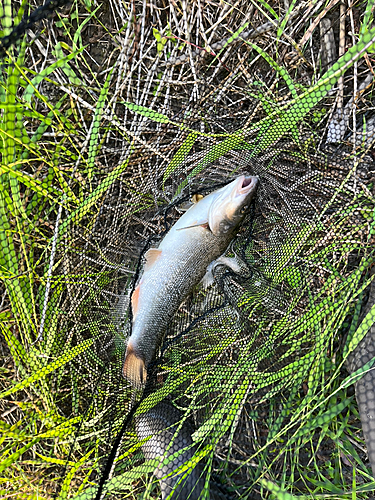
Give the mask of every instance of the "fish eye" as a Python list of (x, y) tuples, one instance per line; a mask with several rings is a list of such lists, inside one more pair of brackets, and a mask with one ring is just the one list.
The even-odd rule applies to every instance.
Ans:
[(247, 205), (246, 205), (242, 207), (240, 211), (241, 214), (243, 214), (247, 211), (248, 207)]

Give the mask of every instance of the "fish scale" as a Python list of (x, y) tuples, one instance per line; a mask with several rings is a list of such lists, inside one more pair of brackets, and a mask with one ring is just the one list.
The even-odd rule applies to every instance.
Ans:
[[(207, 234), (206, 238), (197, 239), (195, 243), (183, 248), (189, 254), (189, 258), (182, 262), (176, 259), (172, 262), (168, 259), (158, 267), (151, 269), (143, 281), (142, 285), (146, 291), (142, 299), (148, 302), (148, 307), (137, 313), (137, 320), (133, 326), (132, 337), (136, 339), (140, 350), (146, 352), (150, 344), (150, 340), (156, 335), (156, 344), (158, 344), (171, 318), (192, 289), (203, 277), (209, 264), (213, 260), (212, 256), (221, 255), (227, 246), (221, 241), (212, 241), (215, 237)], [(148, 356), (147, 362), (151, 361), (152, 356)]]

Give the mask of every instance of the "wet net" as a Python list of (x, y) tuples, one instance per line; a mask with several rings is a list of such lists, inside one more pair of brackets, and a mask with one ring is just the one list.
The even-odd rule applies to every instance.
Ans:
[(375, 328), (375, 291), (373, 286), (375, 217), (374, 192), (374, 1), (358, 2), (282, 1), (224, 2), (217, 0), (103, 2), (51, 1), (41, 4), (3, 0), (1, 6), (0, 165), (1, 365), (1, 427), (0, 492), (2, 498), (99, 500), (104, 499), (164, 499), (347, 498), (371, 498), (375, 489)]

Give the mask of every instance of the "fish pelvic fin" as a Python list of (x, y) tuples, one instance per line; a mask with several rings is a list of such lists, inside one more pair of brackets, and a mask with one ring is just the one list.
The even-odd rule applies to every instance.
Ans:
[(131, 297), (132, 310), (133, 320), (134, 321), (138, 311), (139, 298), (140, 290), (140, 284), (138, 284), (138, 285), (135, 289)]
[(123, 368), (123, 375), (133, 386), (137, 388), (141, 388), (145, 385), (147, 377), (147, 372), (144, 359), (136, 352), (131, 342), (129, 342), (127, 348)]
[(146, 261), (144, 269), (144, 273), (145, 272), (151, 268), (158, 260), (161, 256), (162, 252), (162, 250), (155, 248), (150, 248), (145, 254)]

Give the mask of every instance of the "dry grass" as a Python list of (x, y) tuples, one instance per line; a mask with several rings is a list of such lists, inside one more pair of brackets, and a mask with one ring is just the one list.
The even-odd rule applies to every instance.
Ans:
[[(367, 79), (373, 74), (371, 52), (355, 64), (328, 96), (268, 151), (253, 152), (262, 124), (281, 118), (283, 108), (316, 83), (340, 52), (338, 41), (347, 46), (356, 43), (346, 32), (359, 33), (365, 7), (356, 2), (345, 11), (347, 26), (342, 21), (344, 11), (338, 3), (302, 2), (287, 12), (285, 2), (259, 2), (183, 1), (178, 2), (105, 2), (99, 5), (74, 3), (53, 19), (29, 30), (26, 55), (17, 92), (23, 106), (25, 130), (31, 138), (48, 114), (52, 118), (19, 170), (48, 187), (49, 197), (38, 196), (21, 178), (20, 202), (28, 214), (22, 227), (17, 210), (9, 217), (20, 275), (35, 276), (26, 292), (36, 302), (33, 327), (27, 331), (7, 291), (2, 302), (1, 322), (34, 358), (50, 363), (67, 349), (94, 337), (92, 348), (46, 377), (46, 387), (37, 384), (1, 400), (2, 418), (8, 432), (4, 461), (37, 434), (42, 438), (5, 468), (4, 490), (9, 498), (51, 498), (62, 469), (65, 479), (62, 495), (74, 496), (82, 482), (98, 481), (101, 467), (132, 403), (131, 390), (121, 378), (120, 371), (127, 330), (127, 310), (117, 304), (126, 300), (134, 279), (142, 249), (165, 230), (165, 220), (171, 223), (180, 215), (178, 208), (196, 190), (207, 190), (240, 171), (261, 176), (251, 246), (242, 232), (236, 245), (245, 245), (249, 261), (258, 273), (257, 281), (249, 282), (232, 296), (231, 312), (235, 301), (246, 295), (247, 330), (242, 326), (234, 342), (206, 366), (235, 368), (250, 337), (259, 353), (276, 323), (286, 316), (295, 322), (324, 299), (341, 300), (340, 288), (362, 259), (368, 259), (374, 241), (368, 237), (374, 199), (372, 128), (362, 125), (372, 117), (372, 88)], [(319, 418), (318, 404), (301, 411), (305, 375), (279, 384), (277, 398), (265, 387), (251, 391), (230, 431), (216, 434), (217, 446), (211, 449), (215, 467), (244, 499), (248, 485), (263, 496), (262, 476), (276, 483), (282, 476), (293, 493), (306, 493), (312, 486), (300, 469), (315, 464), (328, 482), (314, 493), (340, 494), (328, 488), (330, 470), (323, 459), (312, 458), (319, 449), (340, 456), (328, 431), (323, 446), (312, 429), (308, 457), (299, 461), (286, 446), (297, 446), (291, 436), (309, 414)], [(156, 390), (176, 366), (193, 366), (218, 343), (215, 331), (195, 356), (191, 336), (166, 348)], [(334, 325), (327, 316), (319, 320), (320, 332), (331, 327), (323, 353), (340, 364), (341, 342), (356, 303), (346, 298)], [(3, 392), (41, 367), (30, 367), (30, 358), (14, 359), (9, 340), (3, 346), (4, 371), (1, 378)], [(263, 372), (278, 371), (299, 358), (284, 336), (279, 336), (272, 356), (261, 354)], [(210, 302), (200, 294), (180, 310), (167, 341), (183, 331)], [(316, 384), (310, 391), (323, 399), (341, 385), (346, 372), (327, 368), (318, 358), (311, 371), (331, 382), (327, 389)], [(217, 386), (196, 403), (207, 404), (194, 416), (197, 427), (210, 418), (206, 398), (214, 400), (218, 410), (230, 400)], [(347, 434), (358, 448), (362, 444), (354, 402)], [(291, 275), (282, 274), (281, 260), (285, 269), (298, 268), (307, 280), (301, 288), (290, 286)], [(342, 120), (343, 136), (338, 149), (327, 143), (327, 132), (335, 133), (334, 121)], [(290, 418), (290, 434), (281, 434), (278, 417), (285, 407), (300, 417)], [(61, 421), (49, 419), (51, 412), (67, 424), (68, 431), (56, 437), (43, 437), (43, 429), (54, 430)], [(317, 333), (299, 336), (302, 353), (313, 352)], [(174, 400), (187, 409), (193, 396), (180, 385)], [(303, 241), (303, 230), (319, 219), (306, 240), (292, 253), (293, 239)], [(137, 442), (131, 430), (124, 436), (123, 453)], [(25, 100), (25, 88), (37, 74), (45, 77), (33, 82), (34, 96)], [(141, 479), (127, 491), (128, 498), (140, 498)], [(334, 480), (341, 488), (350, 487), (347, 471)], [(73, 444), (68, 477), (61, 466)], [(15, 426), (28, 437), (15, 439), (9, 430)], [(365, 273), (351, 288), (355, 296), (366, 278)], [(195, 336), (202, 335), (202, 326), (215, 330), (216, 322), (197, 326)], [(214, 302), (221, 292), (214, 288), (208, 298)], [(355, 112), (345, 107), (354, 94)], [(280, 71), (281, 66), (287, 69), (292, 85)], [(272, 68), (263, 55), (267, 54), (277, 64)], [(45, 337), (43, 342), (34, 343), (40, 333)], [(244, 131), (237, 143), (234, 132)], [(177, 206), (164, 213), (171, 201)], [(255, 43), (263, 53), (258, 52), (248, 42)], [(358, 461), (363, 478), (366, 468)], [(219, 465), (226, 456), (229, 466)], [(65, 56), (81, 51), (68, 61)], [(45, 71), (58, 61), (53, 72)], [(331, 421), (336, 426), (342, 414)], [(339, 277), (331, 281), (333, 270)], [(253, 287), (260, 281), (262, 290)]]

